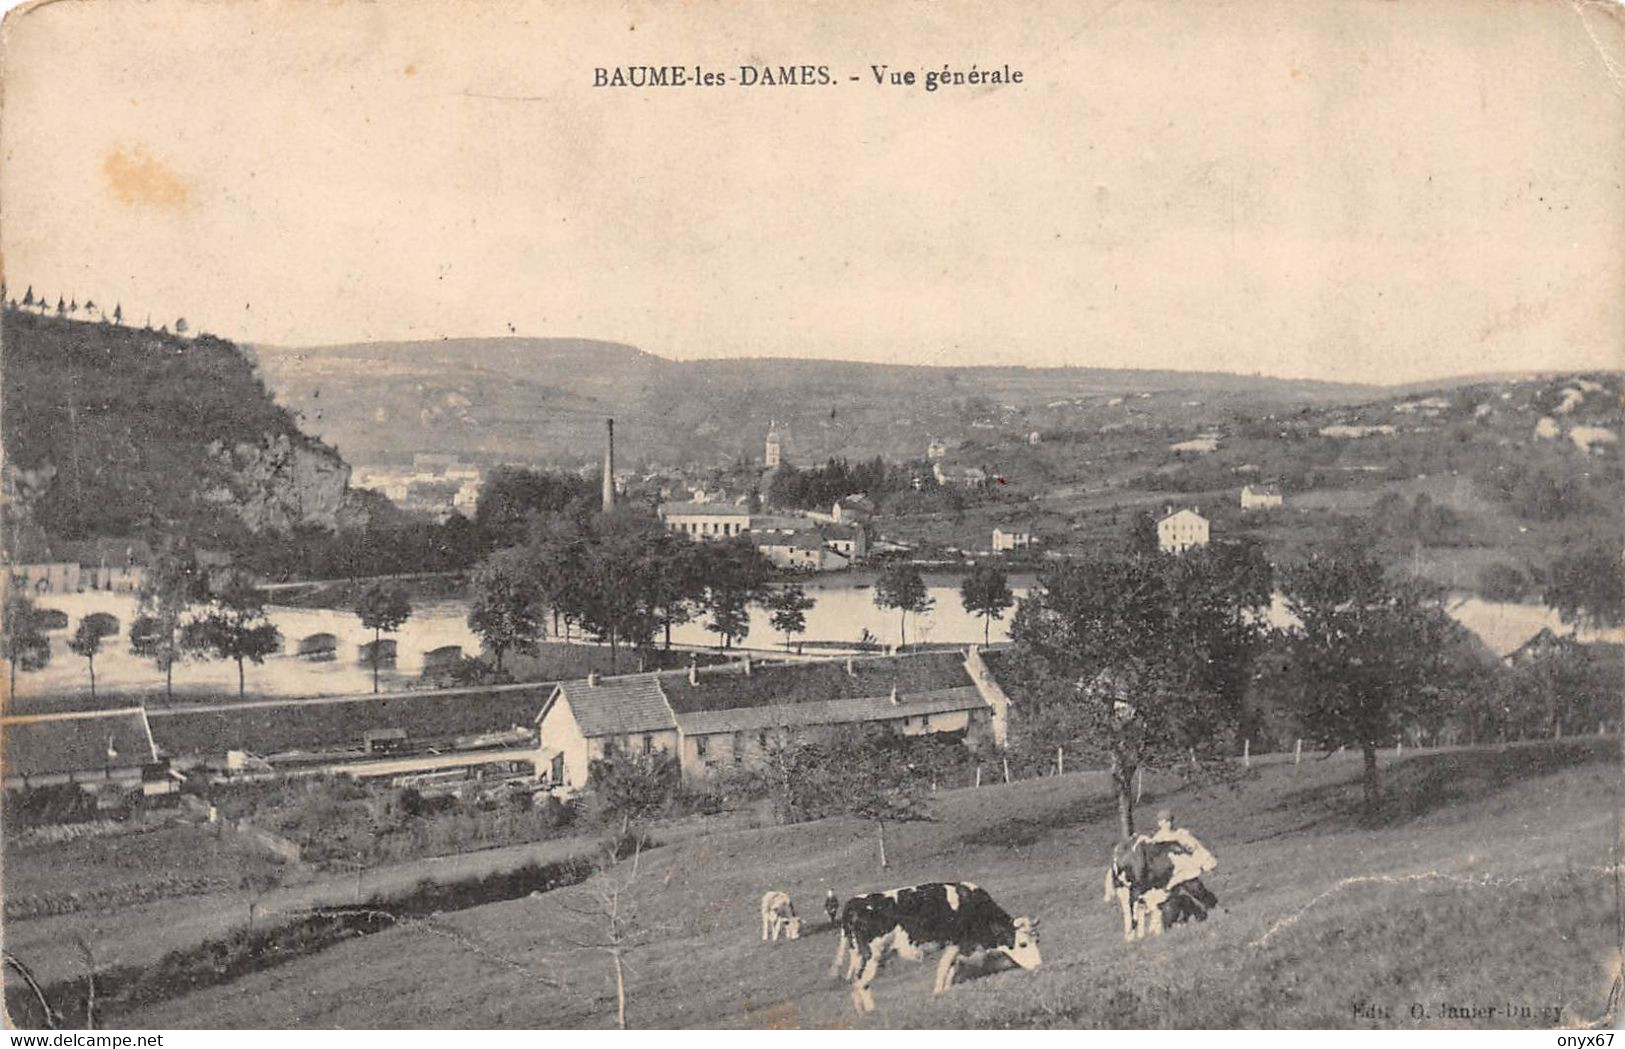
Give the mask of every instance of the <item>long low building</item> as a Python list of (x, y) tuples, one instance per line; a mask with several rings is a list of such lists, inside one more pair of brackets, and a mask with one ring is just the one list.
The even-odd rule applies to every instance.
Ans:
[(537, 716), (539, 747), (548, 755), (547, 778), (552, 786), (578, 788), (587, 784), (591, 762), (616, 751), (675, 754), (686, 780), (700, 780), (724, 770), (763, 762), (777, 747), (818, 738), (844, 725), (880, 725), (905, 735), (956, 734), (969, 743), (1003, 744), (1008, 709), (1002, 693), (987, 689), (972, 665), (978, 656), (952, 652), (781, 665), (742, 663), (703, 669), (561, 682)]
[(178, 777), (158, 755), (144, 707), (132, 707), (100, 711), (74, 711), (0, 718), (0, 760), (3, 764), (5, 790), (16, 791), (74, 783), (94, 791), (132, 792), (138, 788), (146, 795), (171, 793), (178, 789)]

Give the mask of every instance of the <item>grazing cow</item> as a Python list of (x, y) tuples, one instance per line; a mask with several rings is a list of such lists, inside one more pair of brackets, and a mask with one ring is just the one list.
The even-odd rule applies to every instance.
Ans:
[(761, 901), (762, 941), (777, 941), (782, 933), (787, 940), (798, 940), (800, 933), (800, 918), (795, 915), (794, 907), (788, 894), (775, 890), (764, 894)]
[(1199, 921), (1206, 919), (1208, 910), (1217, 904), (1217, 898), (1196, 878), (1169, 887), (1174, 871), (1173, 854), (1183, 848), (1177, 842), (1158, 842), (1142, 835), (1119, 842), (1115, 847), (1105, 877), (1105, 902), (1119, 902), (1124, 925), (1124, 941), (1160, 934), (1166, 926), (1194, 918)]
[(885, 957), (893, 952), (909, 960), (920, 960), (926, 946), (944, 946), (932, 993), (940, 994), (953, 984), (961, 957), (985, 951), (1000, 951), (1023, 969), (1036, 969), (1041, 963), (1035, 919), (1010, 917), (983, 889), (969, 883), (931, 883), (848, 899), (841, 912), (840, 944), (830, 974), (837, 975), (844, 956), (851, 952), (846, 976), (852, 983), (852, 1001), (859, 1012), (873, 1011), (875, 1007), (870, 987)]

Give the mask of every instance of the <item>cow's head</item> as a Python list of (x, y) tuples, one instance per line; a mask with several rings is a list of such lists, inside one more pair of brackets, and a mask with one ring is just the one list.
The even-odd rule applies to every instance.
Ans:
[(790, 940), (795, 940), (799, 939), (801, 928), (801, 919), (798, 917), (791, 917), (785, 920), (784, 926), (786, 938)]
[(999, 948), (1006, 954), (1021, 968), (1030, 970), (1038, 968), (1042, 962), (1038, 944), (1037, 920), (1026, 917), (1018, 917), (1013, 920), (1013, 945)]

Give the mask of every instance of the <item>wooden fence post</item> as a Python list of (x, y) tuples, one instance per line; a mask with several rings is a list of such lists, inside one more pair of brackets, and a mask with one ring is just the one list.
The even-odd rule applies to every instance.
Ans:
[(1058, 745), (1057, 750), (1057, 775), (1064, 775), (1064, 748)]
[(1298, 738), (1295, 743), (1294, 754), (1294, 765), (1301, 764), (1302, 739)]
[(977, 789), (981, 786), (982, 774), (982, 769), (979, 763), (975, 770), (975, 778), (974, 785)]
[(1135, 803), (1138, 805), (1143, 794), (1144, 780), (1144, 768), (1142, 766), (1137, 769), (1136, 780)]
[(1396, 741), (1396, 758), (1403, 754), (1403, 739), (1402, 737)]
[(1244, 739), (1243, 762), (1245, 768), (1250, 768), (1250, 738), (1245, 740)]
[(1007, 756), (1003, 760), (1003, 777), (1006, 784), (1010, 784), (1010, 772)]

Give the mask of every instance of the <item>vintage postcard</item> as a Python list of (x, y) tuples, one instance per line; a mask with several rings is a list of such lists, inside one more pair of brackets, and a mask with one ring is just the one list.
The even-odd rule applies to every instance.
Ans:
[(5, 1022), (16, 1028), (106, 1030), (1153, 1028), (1556, 1031), (1573, 1046), (1618, 1022), (1625, 935), (1620, 859), (1625, 592), (1625, 7), (1600, 0), (1113, 0), (790, 2), (40, 0), (9, 11), (0, 43), (0, 355), (4, 555), (0, 735)]

